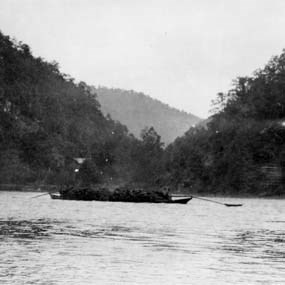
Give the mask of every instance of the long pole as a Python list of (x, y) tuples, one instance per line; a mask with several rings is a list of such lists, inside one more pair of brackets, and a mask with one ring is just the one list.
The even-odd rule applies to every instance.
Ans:
[(48, 193), (43, 193), (45, 194), (41, 194), (36, 196), (31, 197), (31, 199), (40, 197), (46, 195), (50, 194)]
[(242, 204), (236, 204), (224, 203), (213, 200), (200, 197), (190, 194), (192, 197), (198, 199), (214, 203), (222, 205), (229, 207), (235, 207), (242, 206)]

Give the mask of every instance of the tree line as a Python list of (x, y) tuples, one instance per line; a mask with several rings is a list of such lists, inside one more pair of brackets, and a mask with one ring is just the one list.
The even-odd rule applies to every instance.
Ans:
[(284, 194), (285, 175), (285, 51), (280, 55), (272, 58), (263, 69), (259, 69), (251, 77), (240, 77), (234, 80), (232, 89), (225, 93), (219, 93), (213, 103), (214, 113), (208, 121), (207, 125), (196, 128), (191, 128), (183, 137), (179, 138), (165, 150), (166, 161), (165, 168), (170, 180), (175, 184), (182, 183), (194, 191), (210, 193), (231, 194), (275, 195)]
[[(0, 33), (0, 183), (12, 183), (23, 184), (27, 183), (44, 184), (60, 184), (77, 182), (86, 184), (91, 183), (103, 183), (121, 181), (151, 183), (154, 179), (154, 174), (149, 172), (147, 176), (141, 169), (146, 169), (151, 165), (155, 170), (157, 161), (155, 153), (160, 157), (162, 150), (159, 135), (150, 127), (143, 132), (142, 139), (136, 139), (124, 125), (108, 116), (102, 114), (96, 95), (84, 82), (77, 82), (68, 75), (61, 73), (56, 62), (50, 63), (39, 57), (37, 58), (32, 55), (30, 48), (26, 45)], [(83, 165), (81, 165), (79, 173), (73, 173), (78, 166), (75, 158), (85, 158)], [(152, 163), (146, 162), (147, 158), (154, 159)]]
[[(166, 147), (161, 142), (161, 138), (153, 127), (144, 128), (139, 139), (133, 136), (124, 125), (103, 114), (93, 89), (83, 82), (77, 82), (69, 76), (60, 72), (58, 64), (33, 56), (29, 46), (0, 33), (0, 182), (20, 184), (97, 184), (108, 183), (119, 184), (134, 183), (152, 187), (169, 186), (176, 190), (180, 185), (194, 193), (268, 195), (284, 193), (285, 171), (285, 51), (270, 60), (266, 66), (248, 77), (240, 77), (234, 80), (233, 88), (227, 92), (218, 94), (214, 104), (214, 112), (205, 125), (190, 128), (185, 134)], [(77, 158), (84, 158), (83, 164), (78, 165)], [(77, 167), (80, 171), (74, 172)]]

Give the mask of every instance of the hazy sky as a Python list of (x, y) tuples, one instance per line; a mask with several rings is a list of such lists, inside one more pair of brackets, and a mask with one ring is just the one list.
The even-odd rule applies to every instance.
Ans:
[(170, 105), (203, 117), (208, 115), (211, 100), (215, 98), (217, 92), (229, 90), (233, 78), (238, 76), (249, 75), (256, 69), (263, 66), (273, 55), (280, 54), (285, 45), (285, 0), (175, 0), (171, 1), (165, 0), (19, 0), (0, 0), (0, 28), (2, 32), (30, 45), (34, 55), (59, 62), (61, 70), (78, 80), (82, 80), (91, 85), (100, 85), (141, 91)]

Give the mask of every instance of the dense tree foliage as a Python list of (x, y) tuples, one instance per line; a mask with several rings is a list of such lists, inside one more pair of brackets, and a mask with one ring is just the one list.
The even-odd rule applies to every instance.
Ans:
[[(27, 45), (19, 43), (0, 33), (0, 183), (79, 184), (84, 185), (108, 183), (119, 184), (131, 183), (160, 186), (165, 185), (183, 185), (193, 192), (267, 195), (284, 193), (285, 183), (285, 51), (279, 56), (275, 57), (262, 69), (255, 72), (253, 76), (237, 78), (234, 82), (233, 89), (226, 93), (219, 93), (214, 105), (215, 114), (208, 119), (206, 124), (190, 128), (183, 137), (178, 138), (165, 149), (160, 136), (153, 127), (145, 127), (138, 138), (129, 133), (127, 127), (102, 113), (94, 90), (83, 82), (77, 83), (67, 75), (61, 73), (56, 63), (49, 63), (40, 58), (35, 58)], [(81, 165), (78, 158), (84, 158)]]
[(252, 77), (241, 77), (234, 81), (233, 89), (226, 93), (219, 93), (214, 103), (215, 113), (209, 121), (206, 127), (192, 128), (182, 137), (177, 139), (166, 151), (166, 165), (167, 175), (172, 183), (176, 184), (180, 183), (190, 187), (195, 191), (212, 193), (243, 194), (249, 193), (261, 195), (280, 194), (284, 192), (285, 141), (285, 50), (281, 55), (273, 58), (263, 69), (256, 71)]
[[(83, 184), (109, 182), (121, 180), (128, 181), (141, 180), (138, 172), (138, 166), (145, 157), (143, 153), (137, 156), (138, 151), (145, 151), (149, 158), (149, 150), (145, 146), (145, 142), (134, 138), (123, 125), (102, 114), (96, 96), (84, 82), (77, 83), (67, 75), (60, 73), (57, 63), (49, 63), (40, 58), (35, 58), (27, 45), (19, 43), (0, 33), (0, 183), (72, 183), (76, 182)], [(79, 167), (74, 158), (86, 157), (86, 159), (77, 173), (73, 170)]]
[(133, 160), (136, 161), (136, 165), (135, 178), (136, 181), (145, 182), (150, 185), (159, 184), (159, 180), (160, 176), (163, 172), (162, 157), (163, 159), (163, 150), (160, 136), (156, 132), (153, 127), (147, 128), (142, 129), (141, 136), (142, 141), (133, 152), (132, 155)]

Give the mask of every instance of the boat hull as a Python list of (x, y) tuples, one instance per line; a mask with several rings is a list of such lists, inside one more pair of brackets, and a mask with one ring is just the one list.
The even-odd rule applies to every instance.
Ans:
[(182, 204), (186, 204), (193, 198), (191, 197), (186, 197), (188, 198), (184, 197), (182, 198), (178, 198), (178, 199), (176, 198), (175, 200), (171, 200), (170, 202), (167, 203), (175, 203)]
[(158, 203), (177, 204), (186, 204), (193, 198), (191, 197), (184, 197), (178, 198), (180, 197), (176, 197), (173, 200), (171, 196), (170, 199), (165, 199), (150, 201), (126, 200), (109, 200), (91, 199), (81, 199), (69, 197), (68, 196), (64, 197), (59, 193), (50, 193), (50, 197), (53, 199), (58, 200), (70, 200), (89, 201), (102, 201), (119, 202), (123, 202), (142, 203)]
[(63, 197), (58, 193), (53, 193), (55, 194), (49, 193), (50, 197), (53, 199), (61, 199), (62, 201)]

